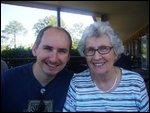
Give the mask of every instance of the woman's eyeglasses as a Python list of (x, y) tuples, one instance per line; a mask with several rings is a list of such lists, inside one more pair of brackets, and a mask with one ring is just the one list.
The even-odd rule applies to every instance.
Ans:
[(86, 50), (85, 48), (83, 52), (85, 56), (93, 56), (97, 50), (99, 54), (104, 55), (109, 53), (113, 47), (109, 46), (101, 46), (99, 47), (97, 48), (99, 49), (96, 49), (92, 47), (86, 48)]

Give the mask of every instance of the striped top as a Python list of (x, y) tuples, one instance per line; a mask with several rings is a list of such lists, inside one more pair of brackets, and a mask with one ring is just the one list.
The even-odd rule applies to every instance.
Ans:
[(120, 82), (116, 89), (111, 92), (107, 93), (100, 93), (100, 89), (97, 88), (93, 82), (91, 78), (89, 70), (86, 70), (80, 73), (74, 75), (71, 81), (68, 93), (65, 104), (64, 105), (63, 111), (66, 112), (144, 112), (149, 111), (149, 99), (147, 91), (145, 86), (144, 79), (138, 73), (121, 68), (122, 73), (122, 77)]

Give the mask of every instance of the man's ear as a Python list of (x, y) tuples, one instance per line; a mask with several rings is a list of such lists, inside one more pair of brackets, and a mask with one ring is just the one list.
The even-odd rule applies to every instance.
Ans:
[(71, 55), (69, 54), (68, 53), (68, 58), (67, 62), (71, 61), (70, 60)]
[(33, 56), (36, 56), (37, 46), (34, 42), (34, 45), (32, 47), (32, 52)]

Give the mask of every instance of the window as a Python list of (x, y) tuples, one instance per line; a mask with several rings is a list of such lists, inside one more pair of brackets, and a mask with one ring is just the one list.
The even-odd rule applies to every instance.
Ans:
[[(5, 4), (1, 4), (1, 33), (3, 29), (4, 30), (7, 25), (10, 25), (10, 22), (14, 22), (15, 21), (19, 23), (26, 29), (26, 33), (24, 34), (20, 33), (22, 34), (17, 33), (15, 34), (16, 36), (14, 37), (12, 33), (8, 35), (7, 34), (8, 40), (4, 41), (3, 45), (9, 45), (10, 45), (10, 43), (12, 48), (15, 42), (16, 44), (16, 46), (32, 46), (36, 38), (35, 31), (35, 29), (33, 29), (34, 25), (41, 22), (42, 23), (44, 23), (40, 21), (44, 21), (45, 18), (45, 22), (48, 17), (56, 17), (56, 11), (42, 9), (27, 7), (12, 5)], [(16, 39), (16, 42), (13, 41), (13, 38), (17, 38)], [(42, 27), (42, 25), (40, 26), (39, 24), (38, 28)], [(4, 33), (1, 34), (4, 35)]]
[(148, 50), (149, 46), (149, 37), (147, 35), (143, 35), (145, 36), (142, 36), (141, 41), (141, 50), (142, 54), (141, 57), (141, 66), (143, 70), (147, 70), (149, 66), (149, 60), (148, 57), (149, 59), (148, 55), (149, 53), (148, 52), (149, 48)]
[[(67, 29), (71, 35), (73, 42), (73, 49), (76, 49), (77, 47), (78, 42), (81, 37), (84, 30), (84, 29), (92, 23), (94, 22), (92, 17), (88, 15), (75, 14), (63, 12), (61, 12), (61, 16), (64, 23), (61, 23), (61, 26)], [(65, 26), (64, 24), (65, 22)]]
[[(6, 40), (1, 42), (3, 42), (2, 45), (10, 45), (10, 47), (14, 47), (15, 42), (16, 43), (16, 47), (23, 46), (32, 46), (36, 38), (36, 36), (39, 31), (42, 27), (47, 25), (47, 24), (50, 19), (50, 25), (55, 26), (57, 26), (57, 8), (54, 9), (56, 10), (49, 10), (37, 8), (29, 7), (14, 5), (10, 5), (1, 3), (1, 37), (3, 36), (4, 38), (0, 39), (2, 40)], [(78, 41), (81, 37), (84, 29), (89, 25), (94, 22), (92, 18), (92, 16), (88, 15), (77, 14), (73, 13), (61, 12), (60, 13), (61, 26), (67, 29), (71, 35), (73, 40), (73, 45), (75, 49), (77, 46)], [(16, 33), (14, 37), (13, 33), (6, 36), (7, 33), (2, 33), (2, 29), (3, 31), (5, 29), (7, 25), (9, 25), (11, 21), (16, 21), (20, 23), (26, 30), (26, 31), (24, 34), (20, 33)], [(8, 37), (8, 39), (6, 38), (5, 37)]]

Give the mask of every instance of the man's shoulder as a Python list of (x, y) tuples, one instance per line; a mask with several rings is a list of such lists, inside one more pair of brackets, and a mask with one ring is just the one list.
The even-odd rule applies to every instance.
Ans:
[(69, 70), (66, 68), (65, 68), (60, 72), (58, 73), (56, 78), (65, 80), (70, 81), (70, 80), (72, 77), (74, 73), (70, 70)]
[(67, 68), (65, 68), (61, 71), (62, 75), (63, 73), (67, 75), (73, 75), (75, 73)]

